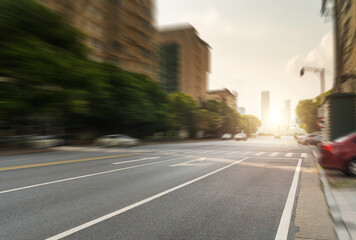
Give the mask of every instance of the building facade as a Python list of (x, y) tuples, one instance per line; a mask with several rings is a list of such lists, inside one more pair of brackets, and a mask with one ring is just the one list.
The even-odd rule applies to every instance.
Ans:
[(80, 30), (86, 35), (86, 43), (91, 49), (90, 57), (94, 60), (99, 61), (108, 61), (128, 71), (136, 72), (144, 74), (154, 79), (157, 79), (156, 51), (156, 30), (154, 26), (154, 9), (153, 0), (50, 0), (39, 0), (48, 7), (64, 17), (67, 21)]
[(270, 126), (270, 92), (268, 91), (262, 91), (261, 94), (261, 117), (262, 127), (266, 129), (268, 129)]
[(219, 90), (215, 90), (207, 92), (207, 100), (214, 100), (225, 103), (226, 104), (231, 108), (235, 110), (237, 109), (237, 93), (234, 93), (229, 90), (225, 88), (226, 89)]
[(335, 33), (336, 41), (336, 57), (335, 61), (336, 69), (335, 83), (333, 88), (333, 92), (344, 93), (352, 93), (356, 94), (356, 0), (335, 0), (338, 11), (334, 13), (336, 15), (335, 20), (335, 25), (334, 25), (336, 29)]
[(328, 12), (332, 12), (334, 24), (334, 38), (335, 42), (334, 51), (334, 63), (335, 67), (334, 76), (334, 83), (331, 95), (327, 96), (324, 101), (323, 105), (318, 112), (318, 124), (322, 129), (324, 141), (332, 141), (342, 136), (356, 131), (356, 0), (334, 0), (332, 10), (328, 9), (327, 1), (322, 1), (322, 13), (327, 16)]
[(200, 102), (206, 100), (207, 96), (207, 84), (208, 74), (210, 71), (210, 46), (199, 37), (198, 33), (194, 27), (190, 25), (185, 25), (185, 26), (160, 29), (158, 33), (158, 40), (160, 47), (159, 71), (160, 81), (164, 86), (165, 90), (168, 92), (180, 91), (190, 95), (196, 100)]

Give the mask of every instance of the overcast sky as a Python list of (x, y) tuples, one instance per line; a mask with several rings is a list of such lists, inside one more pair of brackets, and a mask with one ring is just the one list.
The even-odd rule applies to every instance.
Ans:
[(260, 116), (260, 94), (264, 89), (271, 92), (271, 113), (276, 113), (283, 108), (284, 100), (291, 99), (292, 103), (293, 115), (298, 100), (314, 97), (320, 93), (320, 82), (318, 77), (312, 73), (308, 73), (303, 79), (299, 77), (298, 72), (303, 64), (314, 66), (326, 67), (327, 79), (327, 88), (331, 88), (332, 64), (332, 46), (331, 23), (326, 21), (320, 14), (321, 0), (275, 0), (271, 1), (261, 0), (156, 0), (157, 16), (157, 24), (161, 26), (179, 23), (190, 23), (199, 31), (201, 38), (207, 42), (212, 48), (211, 61), (212, 71), (209, 77), (209, 89), (227, 88), (239, 92), (238, 105), (246, 108), (248, 113)]

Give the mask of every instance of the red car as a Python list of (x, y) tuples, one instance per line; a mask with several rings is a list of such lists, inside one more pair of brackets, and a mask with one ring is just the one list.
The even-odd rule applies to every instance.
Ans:
[(320, 146), (319, 162), (322, 167), (332, 169), (337, 169), (342, 171), (347, 175), (355, 177), (356, 175), (356, 132), (348, 135), (337, 139), (333, 142), (329, 142), (323, 143)]

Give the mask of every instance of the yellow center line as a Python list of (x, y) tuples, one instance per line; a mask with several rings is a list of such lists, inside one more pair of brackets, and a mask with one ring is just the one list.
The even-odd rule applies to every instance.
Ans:
[(46, 166), (57, 165), (71, 163), (75, 163), (89, 161), (105, 159), (113, 158), (130, 156), (141, 155), (141, 153), (133, 153), (129, 154), (125, 154), (109, 156), (99, 157), (91, 158), (79, 159), (73, 160), (69, 160), (53, 162), (49, 162), (36, 164), (24, 165), (16, 166), (12, 166), (8, 167), (0, 168), (0, 171), (5, 171), (19, 169), (30, 168)]

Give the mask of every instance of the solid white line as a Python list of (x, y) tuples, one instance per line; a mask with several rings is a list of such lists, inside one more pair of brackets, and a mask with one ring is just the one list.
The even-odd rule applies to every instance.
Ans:
[(255, 156), (260, 156), (266, 153), (264, 152), (260, 152), (254, 155)]
[(0, 194), (1, 194), (18, 191), (47, 185), (64, 182), (74, 180), (90, 177), (110, 173), (121, 171), (129, 169), (141, 167), (155, 164), (171, 161), (188, 157), (192, 157), (190, 156), (185, 156), (183, 157), (179, 157), (157, 162), (142, 164), (129, 167), (122, 168), (106, 171), (90, 174), (74, 177), (64, 179), (53, 181), (43, 183), (17, 188), (1, 191), (0, 190)]
[(298, 184), (302, 159), (299, 159), (295, 172), (291, 186), (287, 199), (282, 215), (280, 222), (275, 239), (276, 240), (286, 240), (288, 237), (289, 228), (291, 219), (291, 217), (294, 205), (296, 193), (298, 186)]
[(125, 161), (121, 162), (116, 162), (111, 164), (122, 164), (127, 163), (140, 161), (147, 160), (157, 159), (161, 157), (148, 157), (146, 158), (142, 158), (134, 160)]
[(294, 154), (292, 153), (288, 153), (284, 156), (286, 157), (290, 157)]
[(302, 152), (301, 157), (306, 158), (307, 157), (307, 153), (303, 153)]
[(274, 152), (269, 155), (269, 156), (273, 157), (278, 155), (280, 153), (278, 152)]
[(46, 239), (49, 240), (55, 240), (63, 238), (77, 232), (96, 224), (116, 216), (144, 204), (177, 190), (198, 181), (212, 175), (217, 173), (232, 166), (245, 160), (249, 158), (247, 157), (214, 171), (177, 186), (157, 194), (140, 201), (123, 208), (103, 216), (78, 226), (49, 238)]

